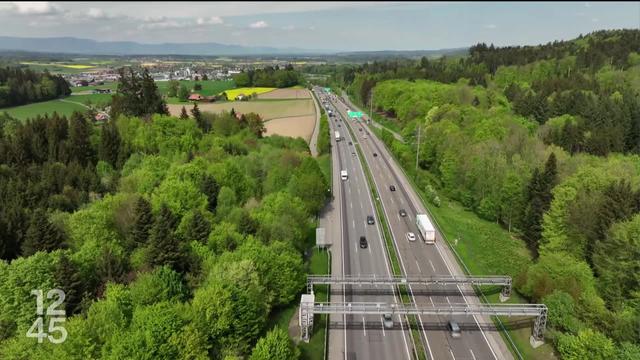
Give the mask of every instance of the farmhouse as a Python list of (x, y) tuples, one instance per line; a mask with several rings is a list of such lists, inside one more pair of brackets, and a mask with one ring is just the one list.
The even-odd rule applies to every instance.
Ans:
[(189, 101), (201, 101), (205, 99), (205, 97), (200, 94), (194, 93), (195, 94), (191, 94), (188, 98)]

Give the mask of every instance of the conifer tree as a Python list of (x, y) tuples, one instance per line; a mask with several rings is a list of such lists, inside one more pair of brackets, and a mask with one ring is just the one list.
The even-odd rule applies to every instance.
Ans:
[(210, 232), (211, 228), (209, 221), (205, 218), (201, 211), (196, 210), (191, 218), (187, 228), (186, 233), (187, 240), (196, 240), (202, 243), (206, 243)]
[(189, 117), (188, 113), (187, 112), (185, 107), (183, 106), (182, 106), (180, 118), (183, 119), (188, 119)]
[(43, 209), (39, 208), (34, 211), (34, 212), (26, 232), (25, 239), (22, 245), (22, 255), (26, 257), (34, 254), (39, 251), (45, 251), (47, 252), (55, 250), (63, 246), (64, 242), (64, 236), (56, 227), (56, 226), (49, 222), (47, 215)]
[(107, 162), (115, 168), (117, 167), (119, 155), (119, 152), (121, 148), (121, 139), (117, 128), (114, 120), (108, 120), (103, 126), (101, 134), (101, 139), (99, 151), (99, 156), (100, 160)]
[(217, 201), (218, 195), (220, 188), (214, 177), (210, 175), (206, 175), (203, 179), (201, 185), (201, 192), (205, 194), (208, 200), (208, 204), (207, 209), (213, 213), (217, 206)]
[(132, 231), (132, 235), (134, 246), (146, 244), (154, 224), (154, 220), (150, 203), (145, 198), (140, 196), (136, 204), (134, 225)]
[(65, 308), (68, 316), (77, 313), (85, 290), (78, 268), (68, 257), (64, 252), (61, 256), (55, 272), (56, 285), (65, 292)]
[(159, 266), (166, 265), (177, 271), (181, 271), (183, 268), (182, 244), (180, 243), (179, 239), (174, 233), (174, 229), (176, 220), (170, 209), (164, 204), (163, 204), (157, 217), (149, 240), (149, 264), (153, 266)]
[(78, 161), (81, 165), (85, 166), (88, 164), (93, 163), (93, 149), (90, 142), (91, 134), (92, 130), (91, 125), (80, 112), (74, 112), (70, 119), (70, 137), (69, 135), (70, 144), (69, 149), (72, 160)]

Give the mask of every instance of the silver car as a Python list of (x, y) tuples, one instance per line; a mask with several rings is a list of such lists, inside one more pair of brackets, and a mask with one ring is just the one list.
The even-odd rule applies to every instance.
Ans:
[(455, 338), (459, 338), (461, 335), (461, 331), (459, 326), (457, 322), (452, 320), (451, 319), (448, 323), (448, 329), (450, 332), (452, 337)]
[(383, 314), (383, 320), (384, 328), (389, 329), (393, 329), (394, 325), (392, 318), (392, 316), (390, 313), (387, 313)]

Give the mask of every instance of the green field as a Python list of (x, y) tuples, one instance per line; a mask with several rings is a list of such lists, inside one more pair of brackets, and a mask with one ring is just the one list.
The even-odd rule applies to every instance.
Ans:
[(86, 109), (84, 106), (72, 103), (64, 102), (57, 100), (48, 101), (36, 103), (15, 107), (3, 109), (0, 109), (1, 112), (6, 112), (11, 116), (20, 120), (25, 120), (28, 118), (32, 118), (39, 114), (43, 115), (46, 113), (53, 113), (54, 111), (61, 115), (70, 115), (75, 111), (85, 111)]
[[(195, 84), (198, 83), (202, 86), (202, 90), (194, 91), (204, 96), (211, 96), (216, 95), (226, 90), (231, 89), (235, 87), (235, 83), (232, 81), (223, 81), (213, 80), (201, 81), (187, 80), (179, 81), (180, 86), (185, 85), (187, 89), (192, 90)], [(162, 94), (166, 94), (168, 90), (169, 81), (156, 81), (156, 84), (159, 90)], [(167, 102), (175, 104), (182, 103), (177, 97), (167, 98)]]
[(80, 87), (72, 86), (71, 89), (72, 93), (75, 93), (87, 91), (91, 91), (95, 89), (111, 89), (112, 91), (116, 90), (117, 86), (117, 82), (109, 82), (102, 85), (90, 86)]

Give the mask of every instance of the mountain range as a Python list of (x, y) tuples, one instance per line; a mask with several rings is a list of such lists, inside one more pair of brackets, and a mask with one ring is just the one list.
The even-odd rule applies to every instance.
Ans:
[(114, 55), (118, 56), (137, 55), (183, 55), (206, 56), (238, 56), (261, 55), (331, 55), (341, 58), (370, 58), (405, 57), (451, 55), (465, 53), (467, 48), (432, 50), (421, 50), (401, 51), (395, 50), (343, 52), (330, 50), (310, 49), (303, 49), (291, 47), (283, 48), (246, 46), (223, 44), (213, 42), (201, 43), (172, 43), (150, 44), (127, 41), (100, 41), (70, 37), (33, 38), (21, 37), (0, 36), (0, 52), (7, 52), (52, 53), (59, 54), (96, 55)]
[(272, 55), (281, 54), (321, 54), (332, 53), (332, 51), (322, 50), (313, 50), (294, 48), (252, 47), (222, 44), (213, 42), (203, 43), (174, 43), (146, 44), (128, 41), (100, 41), (70, 37), (31, 38), (0, 36), (0, 51), (19, 51), (92, 55), (207, 55), (211, 56), (222, 55), (251, 55), (268, 54)]

